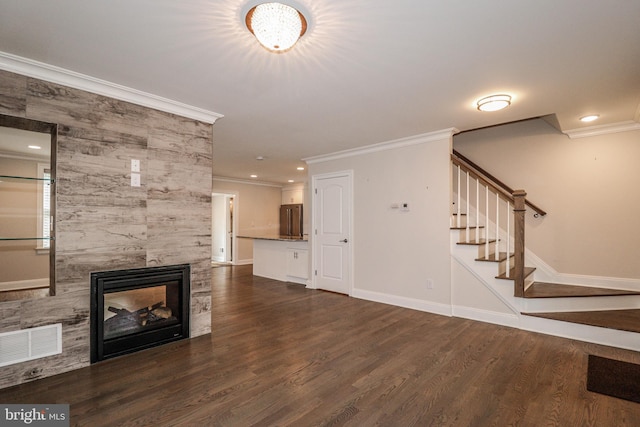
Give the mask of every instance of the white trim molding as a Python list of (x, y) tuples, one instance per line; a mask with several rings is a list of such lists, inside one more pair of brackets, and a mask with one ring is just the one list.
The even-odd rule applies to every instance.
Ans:
[(219, 176), (213, 176), (212, 179), (213, 181), (224, 182), (236, 183), (252, 185), (282, 188), (284, 184), (273, 183), (264, 181), (248, 180), (236, 178), (231, 178)]
[(105, 96), (127, 102), (212, 124), (224, 115), (148, 93), (62, 68), (26, 58), (0, 51), (0, 69), (26, 76)]
[(355, 298), (396, 306), (450, 317), (452, 316), (452, 306), (447, 304), (407, 297), (354, 288), (352, 292), (351, 296)]
[(452, 308), (452, 315), (455, 317), (463, 318), (471, 320), (500, 325), (514, 328), (518, 328), (520, 323), (519, 316), (515, 314), (497, 312), (477, 308), (453, 305)]
[(626, 121), (624, 122), (586, 127), (562, 131), (572, 139), (596, 136), (637, 130), (640, 130), (640, 123), (635, 121)]
[(323, 155), (314, 156), (301, 159), (308, 164), (313, 164), (366, 154), (378, 152), (405, 147), (451, 138), (455, 134), (459, 132), (456, 128), (452, 128), (442, 130), (408, 137), (390, 141), (369, 145), (362, 147), (340, 151)]

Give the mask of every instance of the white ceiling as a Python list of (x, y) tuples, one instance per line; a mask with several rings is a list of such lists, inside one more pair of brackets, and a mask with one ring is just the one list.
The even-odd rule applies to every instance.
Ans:
[[(587, 126), (638, 121), (640, 98), (640, 0), (467, 0), (311, 0), (283, 1), (301, 8), (310, 23), (307, 33), (289, 53), (273, 54), (260, 47), (245, 27), (243, 14), (256, 0), (122, 0), (100, 1), (74, 0), (0, 0), (0, 50), (225, 115), (214, 124), (214, 175), (246, 179), (251, 172), (259, 175), (259, 180), (282, 183), (289, 178), (303, 179), (306, 173), (294, 171), (303, 158), (454, 127), (465, 130), (555, 113), (562, 130), (584, 127), (578, 118), (589, 113), (601, 114), (600, 120)], [(515, 95), (512, 106), (498, 113), (477, 112), (472, 102), (483, 95), (505, 92)]]

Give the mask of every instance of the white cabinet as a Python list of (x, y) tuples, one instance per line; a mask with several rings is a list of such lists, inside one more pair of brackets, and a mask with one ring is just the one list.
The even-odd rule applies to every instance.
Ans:
[(271, 239), (267, 238), (253, 238), (253, 274), (257, 276), (265, 277), (285, 282), (290, 282), (307, 285), (309, 277), (309, 245), (307, 241), (285, 240), (276, 237)]
[(308, 269), (309, 265), (308, 260), (308, 249), (287, 248), (287, 275), (290, 276), (304, 279), (308, 279)]
[(282, 190), (282, 204), (300, 204), (304, 203), (304, 191), (302, 187), (298, 188), (286, 188)]

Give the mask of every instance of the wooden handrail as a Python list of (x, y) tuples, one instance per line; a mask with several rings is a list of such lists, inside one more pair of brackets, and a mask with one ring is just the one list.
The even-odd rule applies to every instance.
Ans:
[(486, 186), (492, 189), (497, 193), (505, 200), (511, 202), (512, 205), (514, 201), (512, 194), (507, 191), (490, 180), (484, 178), (482, 174), (477, 172), (474, 167), (470, 165), (465, 161), (452, 155), (452, 163), (460, 167), (467, 173), (475, 179), (476, 179)]
[[(454, 163), (464, 167), (469, 172), (477, 179), (499, 191), (501, 195), (505, 195), (507, 199), (513, 201), (512, 195), (515, 191), (510, 187), (469, 159), (455, 150), (454, 149), (451, 158)], [(526, 199), (525, 199), (525, 204), (531, 208), (535, 212), (534, 216), (544, 216), (548, 213)]]

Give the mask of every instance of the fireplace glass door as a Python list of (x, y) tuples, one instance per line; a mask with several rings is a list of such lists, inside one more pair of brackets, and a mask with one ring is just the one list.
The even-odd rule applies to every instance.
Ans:
[(180, 315), (179, 294), (179, 282), (171, 281), (160, 285), (121, 291), (115, 290), (104, 294), (104, 339), (109, 340), (127, 335), (177, 324)]

